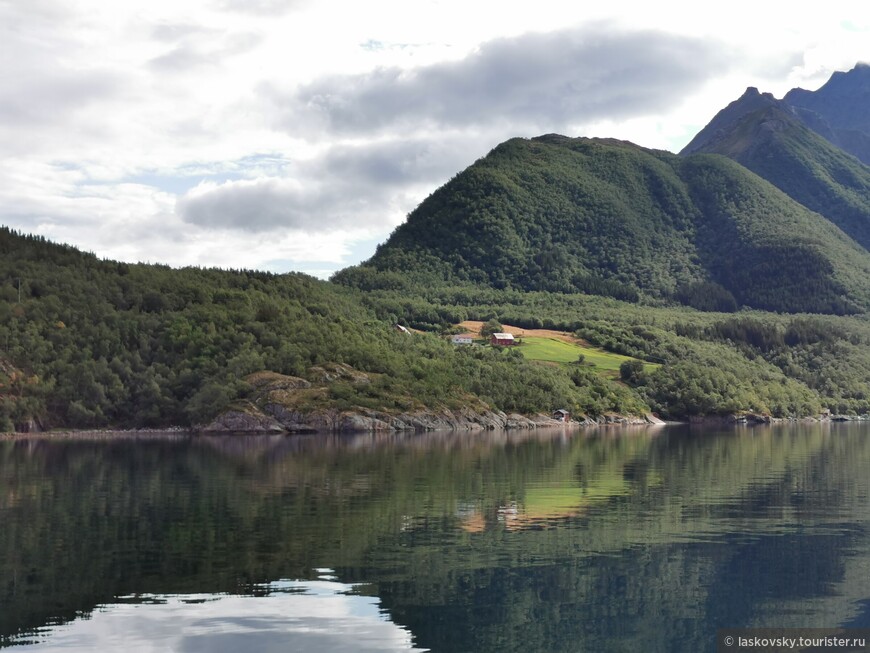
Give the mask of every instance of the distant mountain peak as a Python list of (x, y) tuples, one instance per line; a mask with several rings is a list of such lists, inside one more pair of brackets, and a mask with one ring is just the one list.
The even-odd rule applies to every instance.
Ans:
[[(680, 153), (684, 155), (702, 151), (715, 151), (732, 155), (722, 147), (724, 142), (735, 141), (735, 132), (740, 129), (744, 140), (750, 129), (746, 122), (747, 117), (765, 107), (776, 107), (796, 120), (829, 142), (856, 157), (866, 164), (870, 164), (870, 63), (858, 62), (851, 70), (835, 72), (824, 85), (815, 91), (795, 87), (780, 100), (752, 85), (736, 100), (720, 111), (711, 121)], [(766, 125), (766, 130), (754, 130), (755, 135), (762, 135), (787, 123), (771, 123)], [(768, 119), (759, 115), (754, 120)]]
[(749, 86), (741, 97), (737, 102), (758, 98), (772, 102), (776, 102), (775, 96), (768, 92), (761, 93), (758, 88), (753, 86)]
[(836, 71), (825, 84), (815, 91), (811, 91), (800, 88), (793, 89), (786, 94), (784, 101), (793, 107), (802, 117), (807, 125), (834, 144), (860, 159), (865, 163), (870, 164), (870, 64), (860, 61), (848, 72)]
[(786, 112), (790, 109), (770, 93), (762, 93), (755, 87), (749, 86), (741, 97), (731, 103), (717, 114), (711, 121), (680, 153), (684, 155), (703, 150), (707, 150), (711, 145), (719, 142), (733, 132), (738, 123), (748, 114), (761, 110), (776, 107)]
[(846, 77), (870, 79), (870, 63), (864, 62), (857, 62), (855, 66), (849, 71), (844, 72), (838, 71), (833, 73), (832, 78), (837, 77)]
[(850, 72), (837, 72), (817, 92), (793, 88), (782, 101), (751, 87), (737, 100), (718, 113), (684, 150), (682, 154), (701, 152), (720, 154), (733, 159), (769, 181), (806, 207), (824, 216), (866, 249), (870, 247), (870, 168), (860, 162), (870, 163), (870, 65), (860, 62)]
[(816, 91), (810, 91), (800, 88), (792, 89), (784, 98), (787, 102), (797, 98), (814, 98), (815, 102), (828, 100), (834, 97), (852, 97), (870, 92), (870, 66), (866, 63), (858, 63), (849, 71), (835, 71), (827, 82)]

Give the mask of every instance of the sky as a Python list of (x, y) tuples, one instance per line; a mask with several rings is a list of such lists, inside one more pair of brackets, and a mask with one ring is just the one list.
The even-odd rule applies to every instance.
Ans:
[(751, 85), (781, 98), (791, 87), (818, 88), (834, 73), (870, 59), (870, 4), (858, 1), (813, 3), (811, 9), (740, 0), (718, 3), (522, 0), (122, 0), (0, 0), (0, 223), (115, 260), (306, 273), (321, 277), (366, 259), (425, 197), (505, 139), (550, 133), (626, 139), (645, 147), (678, 151), (720, 110)]

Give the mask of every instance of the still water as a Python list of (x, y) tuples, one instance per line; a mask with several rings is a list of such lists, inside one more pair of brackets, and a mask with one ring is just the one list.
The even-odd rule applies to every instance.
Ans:
[(390, 436), (198, 437), (185, 434), (0, 440), (0, 645), (22, 650), (321, 651), (714, 651), (716, 629), (728, 627), (870, 627), (870, 425), (817, 424), (727, 429), (669, 428)]

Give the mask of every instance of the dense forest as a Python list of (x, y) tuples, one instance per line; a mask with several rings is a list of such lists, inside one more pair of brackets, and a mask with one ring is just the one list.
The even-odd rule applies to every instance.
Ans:
[(870, 412), (870, 325), (865, 316), (793, 315), (746, 311), (734, 314), (699, 311), (683, 307), (659, 307), (585, 295), (512, 291), (463, 287), (444, 287), (420, 292), (421, 296), (410, 300), (409, 291), (383, 290), (367, 292), (365, 302), (380, 316), (397, 316), (421, 328), (436, 329), (438, 320), (485, 319), (496, 314), (504, 322), (527, 328), (550, 328), (568, 331), (606, 350), (664, 364), (653, 373), (635, 379), (632, 388), (655, 411), (669, 418), (740, 412), (751, 410), (780, 417), (817, 414), (824, 407), (836, 413), (861, 414)]
[(110, 262), (33, 237), (0, 230), (0, 342), (0, 383), (0, 430), (11, 430), (36, 418), (45, 426), (160, 426), (201, 424), (253, 390), (244, 377), (263, 369), (299, 377), (307, 377), (314, 366), (339, 362), (372, 375), (374, 382), (361, 386), (340, 379), (332, 382), (322, 404), (338, 408), (367, 407), (406, 410), (416, 407), (470, 406), (525, 413), (549, 412), (557, 404), (585, 413), (642, 413), (648, 408), (630, 389), (584, 368), (566, 370), (535, 364), (519, 356), (487, 348), (457, 349), (436, 335), (400, 333), (361, 303), (361, 293), (299, 274), (275, 275), (260, 272), (181, 269)]
[[(428, 287), (405, 280), (400, 288), (362, 291), (304, 276), (119, 264), (7, 230), (0, 232), (4, 284), (0, 303), (3, 385), (0, 389), (0, 425), (6, 431), (37, 418), (43, 427), (156, 426), (201, 424), (253, 392), (245, 376), (263, 370), (310, 379), (316, 366), (340, 362), (370, 375), (372, 383), (359, 385), (336, 378), (319, 402), (337, 409), (376, 408), (389, 411), (462, 406), (526, 413), (547, 412), (564, 405), (578, 415), (639, 414), (652, 410), (668, 418), (753, 411), (780, 417), (818, 414), (824, 407), (841, 414), (870, 411), (870, 328), (863, 316), (786, 315), (749, 311), (732, 314), (627, 302), (593, 295), (505, 290), (474, 285)], [(653, 371), (621, 380), (579, 364), (549, 365), (526, 360), (518, 351), (503, 352), (489, 347), (457, 348), (439, 336), (464, 319), (493, 319), (526, 328), (548, 327), (568, 331), (603, 349), (662, 364)], [(420, 332), (406, 335), (391, 327), (399, 322)]]

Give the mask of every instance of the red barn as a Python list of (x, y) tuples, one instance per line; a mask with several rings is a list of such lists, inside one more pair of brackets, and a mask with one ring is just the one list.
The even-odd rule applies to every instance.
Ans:
[(507, 333), (493, 333), (490, 340), (491, 345), (496, 346), (511, 346), (515, 344), (514, 335)]

